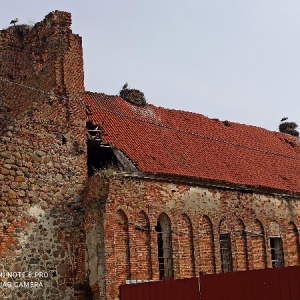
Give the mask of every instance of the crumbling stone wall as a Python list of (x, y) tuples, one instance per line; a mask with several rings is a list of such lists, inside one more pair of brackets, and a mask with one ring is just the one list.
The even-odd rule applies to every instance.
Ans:
[(12, 26), (0, 32), (0, 96), (2, 100), (0, 110), (0, 266), (0, 271), (11, 272), (15, 271), (30, 272), (41, 271), (49, 273), (48, 279), (33, 278), (25, 281), (41, 281), (44, 287), (36, 288), (0, 288), (0, 296), (9, 299), (85, 299), (85, 237), (80, 227), (83, 215), (81, 195), (86, 179), (86, 152), (85, 109), (81, 99), (84, 92), (83, 82), (83, 64), (81, 38), (71, 32), (71, 18), (69, 13), (56, 11), (46, 16), (44, 20), (31, 27), (26, 25)]
[[(299, 246), (298, 229), (300, 225), (299, 202), (298, 198), (286, 198), (282, 196), (238, 190), (228, 190), (214, 187), (206, 187), (195, 184), (183, 184), (161, 180), (137, 178), (115, 173), (109, 176), (97, 174), (92, 177), (89, 187), (89, 193), (84, 196), (88, 207), (85, 225), (88, 231), (101, 225), (101, 237), (95, 242), (87, 242), (87, 247), (92, 254), (97, 249), (102, 249), (98, 253), (98, 257), (93, 259), (93, 268), (105, 268), (105, 278), (98, 282), (99, 294), (100, 298), (112, 300), (118, 298), (118, 286), (125, 283), (125, 279), (138, 280), (159, 280), (157, 233), (155, 229), (158, 219), (162, 213), (167, 215), (171, 224), (173, 271), (174, 279), (194, 276), (201, 272), (210, 273), (221, 272), (221, 262), (219, 237), (222, 232), (230, 234), (233, 265), (233, 271), (257, 269), (272, 267), (271, 260), (270, 237), (279, 235), (282, 239), (285, 262), (285, 266), (299, 265)], [(103, 206), (98, 211), (102, 219), (89, 217), (95, 210), (91, 203), (99, 203), (100, 200)], [(123, 270), (122, 274), (117, 270)]]

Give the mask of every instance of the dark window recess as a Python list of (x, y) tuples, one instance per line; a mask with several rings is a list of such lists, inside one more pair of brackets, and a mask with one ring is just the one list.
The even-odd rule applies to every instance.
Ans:
[(95, 127), (92, 123), (91, 121), (87, 121), (86, 124), (87, 131), (88, 130), (90, 130), (95, 128)]
[(157, 233), (158, 255), (158, 259), (159, 269), (159, 275), (160, 281), (164, 276), (164, 265), (163, 248), (163, 240), (162, 236), (161, 227), (159, 223), (158, 224), (156, 227)]
[(104, 147), (99, 144), (101, 143), (91, 145), (90, 146), (88, 142), (87, 156), (88, 155), (87, 161), (88, 169), (88, 176), (91, 176), (97, 172), (106, 169), (120, 169), (121, 167), (115, 155), (110, 147)]
[(172, 263), (171, 242), (171, 237), (170, 232), (164, 232), (159, 221), (158, 220), (157, 227), (156, 225), (155, 229), (157, 232), (157, 238), (158, 254), (159, 276), (159, 280), (172, 279), (173, 277)]
[(273, 268), (282, 267), (284, 266), (284, 257), (282, 243), (282, 239), (279, 237), (271, 237), (270, 240), (271, 254), (272, 266)]
[(220, 244), (221, 264), (221, 271), (224, 272), (229, 272), (233, 271), (232, 260), (231, 245), (230, 234), (220, 234)]
[(118, 170), (121, 169), (121, 166), (113, 151), (109, 146), (102, 143), (101, 134), (102, 132), (98, 126), (94, 126), (91, 121), (86, 123), (87, 131), (87, 158), (88, 176), (91, 176), (100, 171), (106, 169), (114, 169)]
[(0, 112), (4, 111), (4, 100), (1, 94), (0, 95)]

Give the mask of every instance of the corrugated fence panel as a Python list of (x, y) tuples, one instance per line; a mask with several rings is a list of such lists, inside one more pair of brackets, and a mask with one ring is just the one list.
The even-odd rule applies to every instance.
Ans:
[(121, 299), (124, 300), (136, 300), (138, 299), (151, 300), (150, 293), (150, 284), (152, 283), (148, 282), (150, 283), (129, 284), (124, 285), (120, 286), (120, 291)]
[(200, 277), (202, 300), (230, 300), (234, 299), (251, 300), (300, 300), (300, 267), (296, 267), (290, 267), (274, 269), (269, 269), (248, 271), (219, 274), (205, 275)]
[(298, 267), (291, 267), (287, 268), (283, 268), (281, 272), (279, 272), (279, 286), (280, 290), (281, 300), (286, 299), (290, 299), (294, 300), (295, 299), (300, 299), (300, 268)]
[(120, 287), (121, 296), (121, 300), (199, 300), (269, 300), (300, 300), (300, 266), (280, 268), (257, 270), (217, 274), (201, 275), (200, 277), (201, 299), (199, 293), (199, 283), (198, 278), (172, 280), (144, 283), (138, 284), (124, 285)]
[(290, 295), (291, 299), (300, 299), (300, 270), (297, 266), (297, 268), (293, 268), (291, 269), (292, 271), (288, 274), (289, 286)]
[(140, 283), (136, 284), (124, 285), (120, 286), (120, 290), (121, 300), (196, 300), (200, 299), (199, 292), (198, 278), (190, 278), (188, 279), (169, 280), (147, 283)]

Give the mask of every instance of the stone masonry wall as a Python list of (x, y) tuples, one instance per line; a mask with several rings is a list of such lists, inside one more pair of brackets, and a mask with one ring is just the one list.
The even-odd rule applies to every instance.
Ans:
[[(97, 174), (89, 181), (94, 183), (89, 186), (89, 192), (84, 198), (88, 206), (93, 207), (87, 214), (85, 226), (88, 235), (97, 227), (103, 227), (98, 240), (87, 244), (88, 251), (94, 254), (93, 266), (90, 265), (91, 272), (96, 272), (105, 257), (105, 277), (98, 287), (99, 297), (110, 300), (118, 298), (118, 286), (125, 283), (125, 279), (138, 280), (159, 280), (157, 240), (157, 234), (155, 227), (160, 216), (164, 214), (168, 217), (171, 225), (172, 250), (173, 262), (173, 274), (175, 279), (195, 276), (201, 271), (207, 273), (221, 272), (219, 233), (230, 233), (232, 251), (233, 271), (271, 267), (270, 236), (279, 235), (283, 241), (283, 246), (285, 266), (299, 265), (299, 242), (297, 229), (300, 225), (299, 210), (299, 201), (295, 199), (285, 199), (279, 196), (196, 186), (127, 177), (115, 174), (105, 175)], [(91, 218), (91, 214), (102, 215), (102, 218)], [(95, 203), (103, 205), (95, 211)], [(100, 249), (97, 259), (95, 249)], [(107, 298), (103, 298), (106, 292)]]
[[(0, 288), (0, 298), (13, 299), (85, 299), (85, 273), (84, 268), (85, 238), (80, 226), (83, 217), (81, 195), (86, 179), (86, 152), (85, 109), (81, 101), (84, 90), (83, 85), (83, 67), (81, 38), (71, 33), (71, 18), (69, 13), (55, 11), (46, 16), (44, 20), (31, 27), (26, 25), (12, 26), (0, 32), (0, 183), (0, 272), (47, 272), (49, 278), (13, 278), (18, 287)], [(20, 282), (41, 282), (43, 286), (34, 288), (21, 287)]]

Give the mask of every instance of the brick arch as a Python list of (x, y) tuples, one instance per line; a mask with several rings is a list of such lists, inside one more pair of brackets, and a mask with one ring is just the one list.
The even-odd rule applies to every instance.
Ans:
[(271, 221), (268, 226), (268, 228), (267, 232), (268, 236), (281, 237), (281, 232), (279, 223), (275, 221)]
[(291, 220), (288, 224), (288, 228), (287, 226), (288, 231), (291, 231), (297, 233), (298, 231), (297, 225), (292, 221)]
[(136, 224), (137, 226), (141, 226), (148, 229), (149, 227), (150, 229), (150, 224), (148, 216), (143, 209), (142, 211), (140, 211), (137, 215), (136, 220)]
[(261, 221), (257, 219), (255, 219), (250, 226), (251, 232), (253, 234), (260, 235), (265, 233), (264, 227)]
[(172, 251), (173, 253), (172, 246), (171, 221), (169, 217), (166, 213), (162, 212), (159, 216), (157, 220), (157, 224), (155, 228), (157, 235), (157, 246), (158, 252), (157, 254), (159, 270), (159, 279), (173, 279), (173, 256)]
[(285, 253), (287, 264), (287, 265), (291, 266), (295, 265), (299, 265), (299, 255), (300, 251), (299, 246), (299, 234), (298, 229), (295, 223), (293, 222), (289, 222), (287, 228), (285, 236), (285, 241), (286, 245), (287, 245)]
[(215, 273), (216, 269), (215, 260), (214, 237), (213, 229), (213, 225), (210, 219), (207, 215), (205, 215), (200, 218), (199, 225), (199, 239), (200, 261), (200, 271), (202, 271), (206, 273)]
[(233, 233), (232, 238), (234, 245), (234, 253), (235, 265), (234, 269), (239, 271), (246, 270), (249, 268), (248, 248), (247, 241), (247, 237), (245, 229), (245, 225), (243, 221), (239, 218), (235, 223), (234, 221), (233, 228), (234, 232)]
[(165, 226), (166, 230), (171, 231), (172, 223), (170, 218), (167, 213), (163, 212), (161, 213), (160, 213), (157, 219), (157, 220), (162, 223), (161, 224)]
[(265, 232), (263, 224), (257, 219), (256, 219), (251, 223), (250, 228), (250, 233), (252, 256), (251, 260), (252, 262), (252, 268), (255, 269), (263, 269), (267, 267), (266, 243), (265, 236)]
[(226, 218), (222, 218), (219, 223), (219, 227), (218, 229), (220, 234), (225, 233), (223, 234), (228, 233), (230, 234), (232, 230), (227, 219)]
[(132, 279), (143, 280), (148, 280), (152, 279), (151, 257), (150, 238), (150, 224), (149, 219), (146, 213), (142, 210), (137, 214), (134, 229), (134, 237), (132, 240), (132, 257), (134, 257), (134, 263), (132, 260), (132, 266), (131, 271), (132, 275)]
[(180, 277), (181, 278), (186, 278), (195, 276), (195, 262), (194, 251), (193, 236), (193, 232), (192, 223), (188, 215), (182, 214), (179, 219), (177, 229), (178, 236), (179, 254)]
[(114, 227), (115, 262), (116, 280), (118, 281), (118, 285), (125, 283), (126, 279), (130, 279), (131, 275), (130, 268), (130, 258), (129, 235), (129, 226), (128, 217), (122, 209), (119, 209), (116, 214), (115, 226)]

